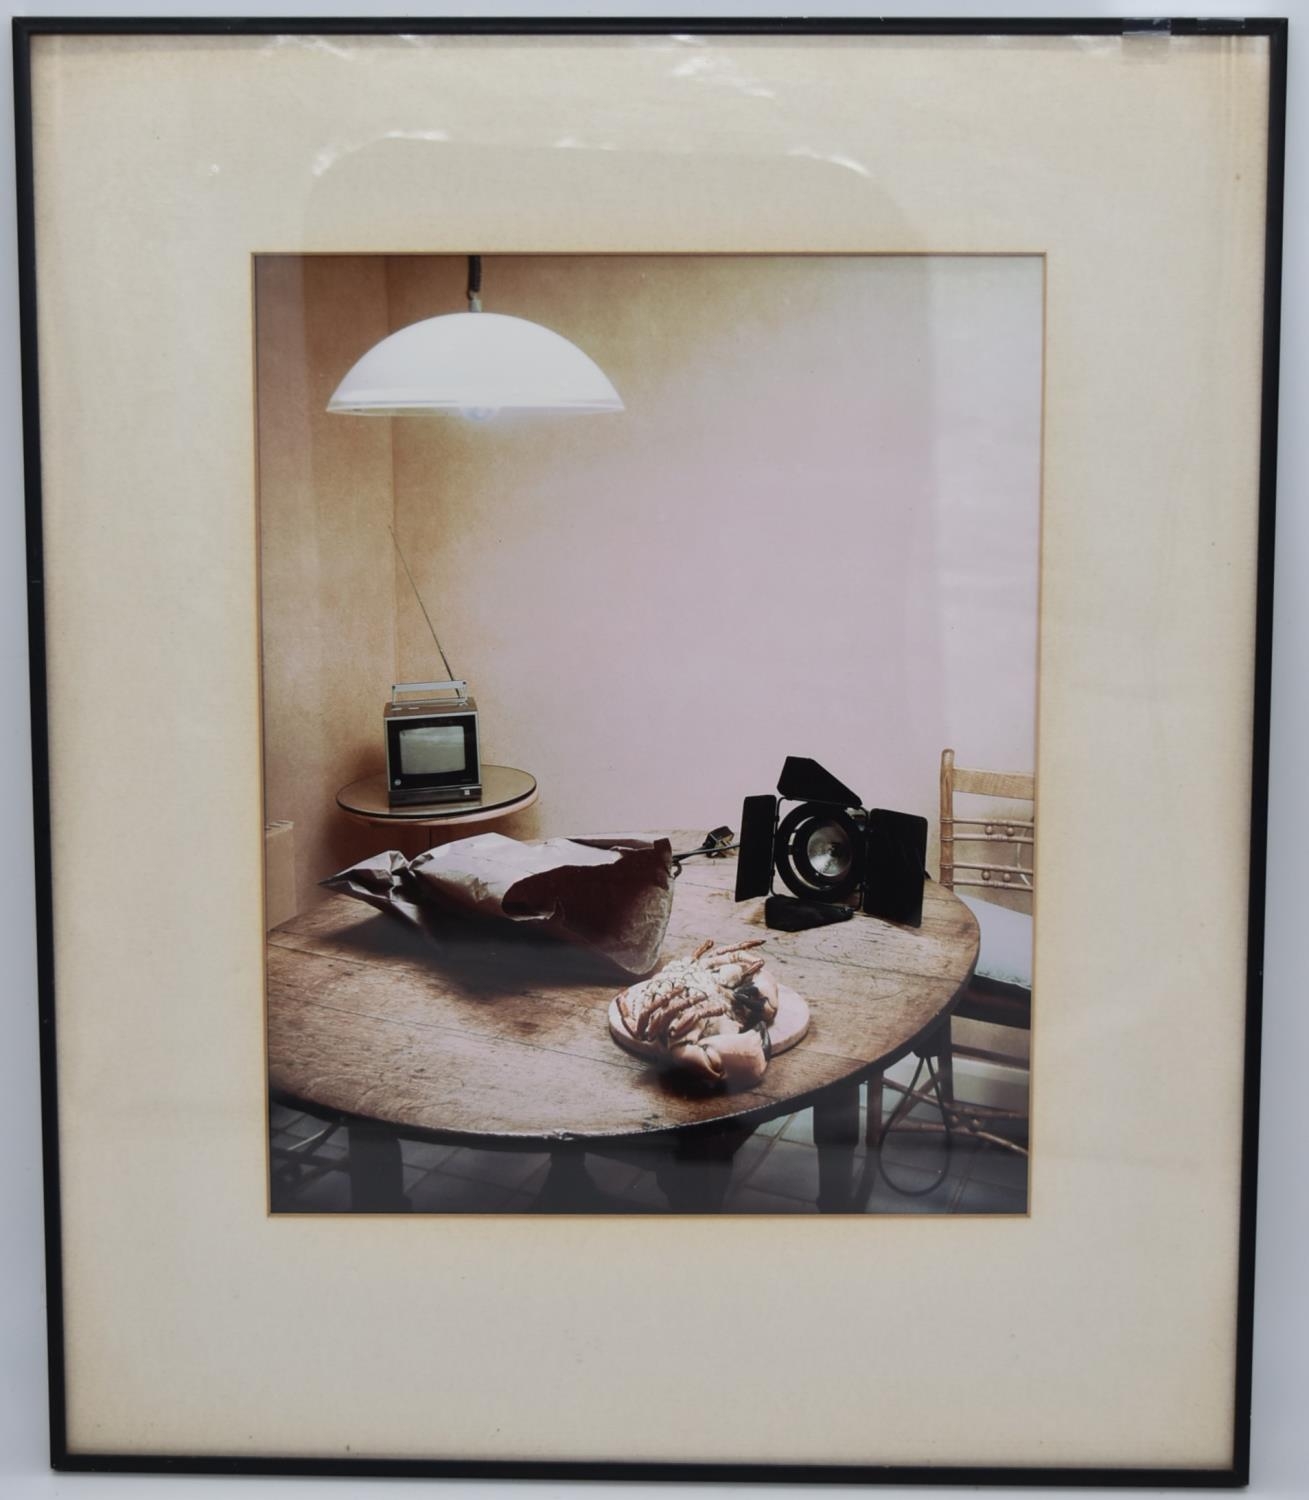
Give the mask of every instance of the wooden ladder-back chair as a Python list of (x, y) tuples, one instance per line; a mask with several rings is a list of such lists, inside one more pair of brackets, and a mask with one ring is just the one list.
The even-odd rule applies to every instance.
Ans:
[[(958, 1019), (1031, 1030), (1032, 905), (1034, 892), (1035, 780), (1031, 774), (967, 769), (955, 765), (954, 750), (945, 749), (940, 762), (940, 885), (957, 892), (978, 918), (982, 941), (976, 971), (953, 1015)], [(1010, 1066), (1025, 1066), (1020, 1058), (981, 1047), (955, 1044), (950, 1018), (919, 1054), (935, 1062), (936, 1090), (917, 1090), (916, 1100), (940, 1104), (952, 1131), (977, 1136), (1021, 1152), (1023, 1148), (984, 1128), (986, 1124), (1023, 1117), (1023, 1113), (986, 1106), (958, 1104), (953, 1093), (953, 1057), (958, 1056)], [(876, 1073), (869, 1080), (867, 1142), (876, 1146), (883, 1136), (882, 1099), (885, 1086), (904, 1096), (908, 1090)], [(955, 805), (958, 796), (985, 800), (965, 815)], [(990, 804), (1025, 804), (1016, 813)]]

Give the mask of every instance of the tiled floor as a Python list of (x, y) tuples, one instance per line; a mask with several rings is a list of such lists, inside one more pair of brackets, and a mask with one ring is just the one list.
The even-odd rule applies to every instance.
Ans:
[[(855, 1200), (865, 1213), (1023, 1214), (1027, 1208), (1027, 1158), (997, 1146), (957, 1137), (949, 1152), (941, 1135), (896, 1132), (877, 1151), (858, 1145), (855, 1154)], [(402, 1141), (404, 1189), (414, 1212), (546, 1212), (541, 1196), (551, 1165), (547, 1154), (476, 1150), (414, 1141)], [(765, 1123), (736, 1150), (723, 1213), (816, 1213), (819, 1170), (810, 1109)], [(271, 1116), (274, 1169), (272, 1205), (275, 1212), (349, 1212), (350, 1187), (346, 1172), (347, 1131), (339, 1128), (306, 1153), (296, 1148), (323, 1130), (322, 1122), (274, 1105)], [(597, 1193), (586, 1212), (668, 1212), (667, 1200), (650, 1166), (587, 1153), (586, 1172)], [(917, 1107), (924, 1119), (940, 1118), (923, 1106)]]

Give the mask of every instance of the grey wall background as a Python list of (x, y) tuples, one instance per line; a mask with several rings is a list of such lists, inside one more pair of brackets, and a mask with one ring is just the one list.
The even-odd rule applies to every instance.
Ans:
[[(1309, 1388), (1309, 1304), (1303, 1283), (1304, 1245), (1309, 1239), (1309, 1183), (1300, 1097), (1309, 1049), (1309, 1004), (1305, 1004), (1299, 852), (1309, 840), (1309, 797), (1301, 770), (1309, 723), (1304, 664), (1309, 658), (1309, 595), (1300, 584), (1309, 568), (1309, 440), (1297, 418), (1309, 405), (1309, 296), (1295, 269), (1309, 262), (1309, 86), (1296, 64), (1301, 27), (1309, 31), (1308, 0), (1239, 6), (1243, 14), (1292, 16), (1287, 194), (1276, 626), (1256, 1339), (1253, 1498), (1298, 1497), (1309, 1488), (1309, 1462), (1303, 1438), (1304, 1391)], [(0, 782), (7, 792), (0, 807), (0, 1154), (0, 1493), (15, 1500), (52, 1496), (182, 1496), (219, 1500), (348, 1493), (356, 1497), (397, 1493), (385, 1484), (122, 1476), (53, 1476), (47, 1471), (39, 1115), (31, 863), (25, 606), (10, 88), (5, 68), (0, 111), (0, 507)], [(536, 4), (521, 0), (515, 5), (407, 6), (409, 14), (781, 15), (794, 8), (762, 0), (672, 3)], [(78, 4), (22, 6), (19, 14), (352, 15), (359, 4), (227, 2), (122, 5), (81, 0)], [(1084, 15), (1133, 13), (1131, 7), (1041, 0), (1023, 5), (932, 1), (889, 5), (883, 15)], [(412, 1483), (402, 1493), (428, 1495), (474, 1488), (463, 1484)], [(819, 4), (809, 15), (858, 15), (856, 5)], [(553, 1496), (571, 1488), (552, 1484), (532, 1491)], [(134, 795), (136, 789), (105, 787), (105, 796)], [(514, 1492), (513, 1486), (482, 1485), (481, 1493)], [(1232, 7), (1195, 7), (1223, 15)], [(887, 1496), (928, 1492), (885, 1490)]]

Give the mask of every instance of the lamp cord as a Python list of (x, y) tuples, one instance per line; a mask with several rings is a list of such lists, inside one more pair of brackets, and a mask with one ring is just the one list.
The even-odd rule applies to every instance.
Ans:
[(433, 639), (446, 671), (448, 680), (452, 681), (456, 680), (427, 610), (404, 555), (399, 546), (393, 527), (388, 526), (392, 541)]
[[(884, 1127), (877, 1153), (877, 1164), (889, 1188), (898, 1195), (907, 1198), (924, 1197), (935, 1191), (945, 1180), (951, 1168), (954, 1136), (944, 1099), (940, 1078), (929, 1054), (919, 1054), (919, 1061), (908, 1089), (901, 1097)], [(930, 1080), (941, 1112), (945, 1139), (945, 1150), (942, 1164), (931, 1182), (926, 1187), (908, 1188), (897, 1183), (887, 1171), (887, 1164), (882, 1150), (891, 1132), (909, 1113), (916, 1102), (914, 1096), (925, 1064), (928, 1069)]]

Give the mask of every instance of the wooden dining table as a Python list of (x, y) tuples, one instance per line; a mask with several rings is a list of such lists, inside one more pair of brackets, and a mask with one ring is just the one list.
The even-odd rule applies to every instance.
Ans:
[[(584, 1160), (590, 1151), (652, 1165), (674, 1211), (712, 1211), (721, 1207), (735, 1150), (760, 1124), (811, 1106), (819, 1155), (819, 1209), (850, 1210), (861, 1082), (915, 1050), (927, 1050), (957, 1003), (977, 961), (977, 919), (953, 893), (927, 882), (921, 927), (909, 928), (860, 914), (836, 924), (789, 934), (764, 927), (763, 900), (734, 901), (735, 856), (687, 859), (676, 882), (662, 960), (690, 952), (705, 937), (723, 945), (759, 937), (769, 969), (809, 1003), (810, 1030), (795, 1048), (774, 1056), (756, 1086), (739, 1092), (710, 1091), (621, 1048), (608, 1033), (607, 1008), (622, 983), (585, 950), (508, 930), (464, 929), (454, 918), (439, 942), (347, 896), (335, 894), (269, 933), (267, 953), (267, 1051), (271, 1098), (348, 1126), (348, 1167), (355, 1210), (404, 1211), (400, 1141), (416, 1138), (474, 1147), (551, 1153), (552, 1166), (541, 1207), (589, 1208)], [(674, 832), (640, 837), (667, 837), (677, 851), (696, 848), (702, 835)]]

